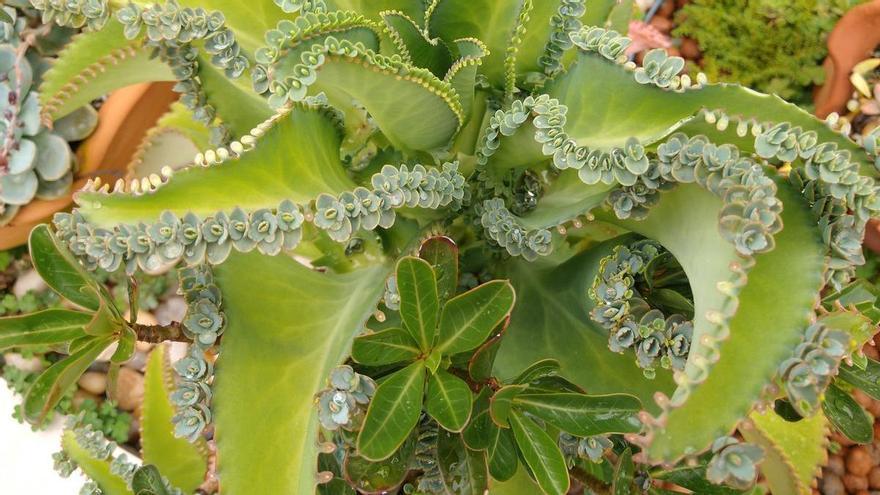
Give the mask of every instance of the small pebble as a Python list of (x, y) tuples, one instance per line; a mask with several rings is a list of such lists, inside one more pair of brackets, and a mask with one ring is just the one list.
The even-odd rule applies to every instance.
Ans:
[(846, 490), (842, 480), (839, 476), (833, 474), (829, 474), (822, 479), (820, 484), (821, 490), (824, 495), (846, 495)]
[(40, 359), (36, 357), (28, 358), (24, 358), (21, 354), (9, 352), (2, 354), (6, 364), (27, 372), (35, 373), (43, 370), (44, 367)]
[(660, 17), (654, 16), (649, 22), (649, 24), (655, 27), (659, 31), (664, 34), (669, 34), (673, 27), (673, 24), (671, 20), (665, 17)]
[(117, 380), (115, 397), (119, 408), (126, 411), (132, 411), (142, 402), (144, 394), (144, 378), (139, 372), (127, 367), (120, 368)]
[(46, 290), (48, 286), (34, 269), (30, 269), (19, 276), (13, 285), (12, 292), (17, 298), (21, 298), (30, 291), (39, 292)]
[(871, 470), (868, 476), (868, 480), (870, 488), (875, 489), (880, 489), (880, 466), (874, 466)]
[(845, 464), (843, 459), (840, 455), (836, 455), (829, 457), (828, 462), (826, 469), (839, 476), (843, 476), (846, 472)]
[(169, 298), (158, 305), (154, 312), (156, 318), (161, 325), (167, 325), (173, 322), (178, 322), (182, 320), (186, 313), (187, 306), (185, 300), (180, 296), (175, 296)]
[(865, 477), (857, 475), (852, 474), (848, 474), (843, 477), (843, 482), (846, 489), (851, 493), (857, 492), (861, 490), (867, 490), (868, 486), (868, 481)]
[[(867, 447), (863, 446), (859, 446), (849, 450), (846, 459), (846, 465), (848, 473), (864, 478), (871, 470), (873, 466), (872, 457)], [(861, 489), (867, 489), (866, 485), (865, 488), (858, 488)], [(867, 481), (864, 482), (867, 485)]]
[(107, 386), (107, 376), (103, 373), (91, 371), (86, 371), (80, 378), (77, 383), (78, 383), (79, 387), (85, 391), (95, 395), (102, 395), (106, 392)]
[(679, 49), (683, 57), (687, 59), (696, 60), (701, 57), (701, 53), (699, 47), (697, 43), (694, 39), (690, 38), (683, 38), (680, 45)]
[(102, 398), (93, 394), (92, 394), (78, 388), (74, 393), (72, 400), (73, 409), (78, 410), (86, 400), (91, 400), (97, 404), (99, 404), (102, 402)]

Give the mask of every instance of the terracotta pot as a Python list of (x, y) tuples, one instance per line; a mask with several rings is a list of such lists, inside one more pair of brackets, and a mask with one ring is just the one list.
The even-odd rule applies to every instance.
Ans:
[(830, 34), (827, 42), (829, 54), (824, 63), (826, 74), (826, 82), (814, 92), (815, 112), (818, 117), (823, 118), (833, 112), (843, 113), (854, 89), (849, 79), (852, 69), (856, 64), (869, 57), (880, 43), (880, 0), (873, 0), (853, 8), (840, 19)]
[(133, 85), (113, 92), (100, 108), (98, 127), (77, 149), (78, 170), (70, 194), (54, 200), (36, 200), (23, 207), (8, 225), (0, 228), (0, 250), (12, 248), (25, 243), (30, 231), (35, 225), (46, 222), (55, 213), (71, 206), (73, 193), (82, 187), (88, 179), (98, 177), (111, 183), (125, 176), (128, 164), (147, 132), (179, 96), (171, 90), (173, 83), (160, 82)]

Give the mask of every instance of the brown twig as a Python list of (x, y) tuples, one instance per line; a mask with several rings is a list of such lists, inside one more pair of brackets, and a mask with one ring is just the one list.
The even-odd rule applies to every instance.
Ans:
[(182, 325), (178, 322), (173, 322), (168, 325), (145, 325), (136, 323), (130, 326), (135, 331), (138, 341), (150, 343), (160, 343), (166, 341), (185, 342), (189, 343), (193, 341), (182, 332)]

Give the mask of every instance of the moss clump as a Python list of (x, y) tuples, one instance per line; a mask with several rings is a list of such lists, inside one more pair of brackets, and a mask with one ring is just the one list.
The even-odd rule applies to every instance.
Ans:
[(702, 69), (712, 80), (736, 82), (764, 92), (774, 93), (792, 102), (810, 105), (810, 87), (823, 82), (825, 74), (820, 64), (827, 54), (826, 38), (838, 19), (851, 7), (861, 2), (857, 0), (693, 0), (678, 11), (679, 26), (673, 34), (695, 39), (703, 52)]

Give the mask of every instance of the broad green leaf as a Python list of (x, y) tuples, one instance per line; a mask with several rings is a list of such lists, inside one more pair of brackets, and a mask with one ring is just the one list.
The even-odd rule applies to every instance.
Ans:
[[(318, 422), (314, 396), (325, 387), (331, 370), (347, 358), (352, 340), (375, 309), (390, 269), (386, 266), (365, 267), (345, 275), (315, 272), (287, 257), (270, 257), (251, 253), (246, 255), (233, 255), (224, 263), (214, 269), (216, 282), (223, 292), (223, 309), (228, 323), (219, 349), (224, 358), (215, 371), (212, 406), (215, 417), (218, 469), (227, 495), (245, 495), (257, 493), (312, 493), (315, 488), (315, 471), (318, 455)], [(266, 448), (277, 443), (280, 438), (290, 439), (283, 449)], [(260, 422), (242, 422), (241, 418), (251, 417), (259, 410)], [(308, 301), (307, 311), (293, 301)]]
[(543, 377), (552, 376), (556, 376), (560, 370), (560, 363), (554, 359), (544, 359), (534, 363), (527, 368), (518, 376), (513, 381), (514, 384), (528, 384)]
[(253, 90), (248, 71), (237, 79), (232, 80), (225, 76), (224, 72), (212, 64), (210, 56), (202, 52), (199, 56), (199, 63), (198, 76), (201, 83), (201, 88), (207, 99), (207, 103), (214, 107), (220, 120), (228, 127), (233, 136), (237, 137), (248, 133), (254, 127), (273, 115), (273, 111), (269, 106), (267, 100)]
[(393, 327), (374, 333), (360, 336), (354, 339), (352, 350), (352, 359), (361, 364), (372, 366), (388, 365), (404, 361), (410, 361), (419, 357), (421, 353), (418, 345), (407, 331), (401, 328)]
[(494, 478), (490, 484), (490, 494), (495, 495), (534, 495), (540, 491), (534, 480), (528, 474), (528, 470), (525, 466), (519, 469), (514, 465), (514, 473), (503, 480)]
[[(705, 381), (694, 386), (683, 405), (669, 409), (658, 426), (650, 428), (654, 439), (647, 450), (649, 459), (672, 461), (690, 452), (699, 452), (707, 448), (715, 438), (727, 433), (747, 414), (766, 386), (776, 376), (778, 364), (791, 355), (792, 350), (802, 339), (823, 282), (825, 251), (814, 219), (800, 196), (786, 182), (778, 181), (777, 197), (785, 206), (782, 215), (784, 229), (775, 236), (776, 249), (759, 255), (737, 295), (737, 311), (729, 320), (729, 336), (719, 344), (722, 350)], [(738, 279), (730, 268), (743, 266), (733, 247), (718, 234), (718, 216), (722, 203), (715, 195), (689, 183), (662, 194), (659, 202), (644, 221), (618, 221), (601, 215), (610, 221), (658, 241), (672, 253), (685, 271), (696, 298), (693, 340), (685, 373), (695, 367), (698, 360), (711, 361), (710, 357), (718, 352), (709, 348), (707, 337), (717, 327), (707, 318), (714, 314), (727, 314), (730, 301), (718, 288), (718, 283)]]
[(479, 286), (448, 301), (442, 309), (440, 320), (440, 337), (436, 348), (447, 355), (471, 350), (484, 342), (491, 332), (512, 310), (515, 299), (514, 289), (508, 281), (495, 280)]
[(94, 361), (114, 340), (110, 337), (95, 337), (89, 343), (84, 345), (74, 353), (52, 365), (40, 374), (26, 393), (22, 407), (23, 415), (27, 420), (38, 424), (42, 422), (48, 412), (54, 408), (68, 389), (79, 379), (82, 374)]
[(495, 425), (504, 428), (509, 428), (509, 416), (513, 405), (512, 400), (519, 394), (528, 388), (524, 385), (507, 385), (496, 391), (490, 400), (489, 410), (491, 418)]
[(49, 286), (63, 297), (80, 306), (96, 312), (101, 306), (101, 299), (97, 283), (58, 241), (45, 224), (40, 224), (31, 231), (29, 241), (29, 248), (35, 269)]
[(403, 56), (411, 60), (412, 64), (429, 70), (438, 77), (443, 77), (449, 69), (454, 60), (449, 48), (441, 39), (427, 39), (421, 27), (414, 24), (413, 20), (400, 12), (384, 12), (382, 17), (387, 27), (392, 32), (391, 38)]
[(606, 23), (608, 27), (622, 34), (627, 35), (629, 24), (633, 17), (634, 10), (639, 10), (633, 4), (635, 0), (618, 0), (614, 6), (608, 16), (607, 23)]
[(356, 186), (346, 175), (339, 158), (339, 147), (341, 139), (337, 125), (319, 109), (295, 105), (288, 116), (282, 118), (260, 138), (256, 148), (246, 152), (238, 159), (230, 159), (222, 164), (209, 167), (193, 167), (175, 173), (170, 181), (150, 194), (139, 195), (123, 194), (79, 193), (77, 198), (81, 206), (79, 210), (89, 221), (105, 227), (121, 223), (156, 222), (162, 212), (168, 209), (182, 217), (189, 211), (201, 216), (212, 215), (218, 211), (230, 212), (236, 207), (251, 210), (261, 208), (273, 208), (286, 198), (302, 204), (310, 201), (321, 193), (336, 194), (352, 189)]
[(430, 264), (426, 261), (413, 257), (404, 257), (398, 263), (396, 272), (398, 289), (400, 297), (400, 314), (408, 331), (423, 351), (429, 351), (433, 347), (436, 337), (439, 307), (436, 277)]
[(461, 432), (469, 421), (473, 402), (473, 396), (466, 382), (444, 370), (439, 370), (429, 377), (425, 407), (427, 413), (445, 429), (452, 432)]
[(369, 17), (378, 17), (381, 12), (388, 11), (400, 11), (415, 21), (419, 24), (423, 24), (424, 20), (425, 3), (421, 0), (330, 0), (326, 3), (333, 6), (338, 10), (347, 10), (359, 12)]
[(234, 31), (236, 40), (241, 44), (243, 49), (252, 53), (256, 48), (264, 45), (264, 35), (267, 30), (275, 28), (278, 22), (291, 16), (282, 11), (277, 5), (272, 2), (264, 0), (256, 2), (243, 2), (239, 0), (179, 0), (180, 6), (196, 8), (200, 7), (210, 11), (219, 11), (224, 14), (225, 24)]
[(371, 401), (360, 433), (357, 440), (357, 448), (360, 455), (369, 460), (382, 460), (392, 455), (409, 435), (418, 422), (422, 407), (426, 370), (423, 361), (418, 361), (392, 374), (379, 385)]
[(821, 471), (821, 466), (826, 464), (828, 456), (827, 446), (828, 422), (823, 414), (817, 414), (794, 423), (786, 421), (772, 411), (762, 413), (754, 412), (750, 415), (751, 422), (738, 428), (746, 440), (763, 448), (765, 457), (759, 466), (773, 494), (786, 494), (811, 495), (814, 480)]
[(83, 326), (91, 321), (92, 315), (80, 312), (61, 309), (50, 309), (39, 312), (18, 316), (0, 318), (0, 350), (12, 348), (39, 345), (53, 345), (65, 343), (84, 335)]
[(488, 488), (488, 480), (489, 476), (485, 452), (478, 452), (469, 450), (462, 441), (461, 436), (441, 429), (438, 433), (437, 442), (437, 460), (444, 485), (445, 493), (459, 495), (483, 495)]
[(120, 364), (130, 359), (134, 353), (137, 339), (137, 335), (132, 329), (127, 326), (120, 327), (117, 343), (117, 347), (110, 359), (111, 363), (116, 364)]
[(454, 296), (458, 286), (458, 248), (451, 238), (443, 236), (435, 236), (424, 241), (419, 250), (419, 257), (432, 265), (436, 277), (438, 297), (442, 303)]
[(67, 430), (62, 433), (61, 442), (62, 450), (68, 455), (89, 478), (97, 483), (105, 495), (133, 495), (124, 479), (112, 473), (110, 467), (111, 459), (98, 459), (92, 456), (89, 451), (77, 442), (74, 432)]
[(866, 369), (862, 370), (844, 363), (840, 365), (839, 374), (839, 378), (852, 385), (860, 389), (875, 400), (880, 400), (880, 363), (872, 359), (868, 359)]
[(463, 440), (467, 447), (473, 450), (486, 450), (489, 445), (493, 426), (491, 418), (489, 414), (489, 401), (491, 394), (491, 389), (488, 387), (483, 387), (473, 402), (470, 420), (462, 433)]
[(136, 470), (133, 475), (131, 485), (132, 489), (136, 495), (170, 495), (163, 482), (162, 476), (156, 466), (152, 465), (144, 465)]
[[(138, 83), (157, 81), (172, 81), (176, 80), (170, 68), (158, 58), (151, 58), (151, 50), (138, 41), (127, 40), (123, 34), (123, 24), (113, 20), (99, 30), (78, 34), (61, 52), (44, 76), (40, 89), (40, 101), (45, 110), (53, 120), (60, 119), (80, 107), (116, 89)], [(68, 86), (72, 81), (76, 81), (81, 77), (84, 82), (76, 83), (74, 88)]]
[(376, 462), (372, 462), (352, 453), (346, 455), (343, 468), (345, 478), (351, 485), (356, 486), (362, 493), (387, 493), (394, 490), (402, 484), (408, 473), (415, 454), (416, 444), (416, 435), (410, 435), (388, 459)]
[[(854, 159), (866, 165), (862, 172), (873, 176), (866, 153), (853, 141), (829, 128), (821, 121), (795, 105), (786, 102), (777, 96), (761, 94), (735, 84), (711, 84), (681, 93), (663, 90), (653, 85), (643, 85), (636, 82), (631, 72), (593, 53), (581, 53), (572, 67), (546, 87), (544, 91), (568, 107), (566, 130), (579, 144), (605, 150), (615, 147), (622, 147), (628, 137), (634, 137), (643, 143), (651, 143), (680, 127), (689, 135), (706, 133), (713, 137), (724, 138), (723, 142), (734, 142), (745, 152), (753, 152), (753, 138), (737, 139), (735, 126), (731, 126), (722, 134), (701, 120), (690, 120), (701, 108), (720, 109), (730, 115), (762, 122), (789, 122), (808, 131), (816, 131), (820, 142), (833, 142), (852, 153)], [(520, 156), (520, 160), (528, 160), (530, 156)]]
[(637, 398), (622, 394), (594, 396), (572, 393), (531, 393), (527, 390), (513, 398), (514, 406), (539, 418), (571, 434), (584, 437), (609, 433), (638, 433), (642, 426), (637, 416), (642, 408)]
[(194, 443), (174, 436), (172, 418), (176, 412), (169, 398), (174, 389), (174, 380), (167, 356), (167, 346), (159, 345), (152, 350), (148, 359), (144, 383), (144, 396), (140, 421), (141, 450), (144, 462), (155, 465), (174, 486), (188, 493), (194, 491), (203, 483), (207, 466), (207, 445), (201, 437)]
[(633, 486), (634, 466), (632, 458), (632, 453), (629, 447), (619, 456), (613, 475), (611, 491), (612, 495), (631, 495), (633, 491)]
[(704, 495), (740, 495), (742, 491), (711, 483), (706, 478), (706, 465), (692, 467), (683, 467), (657, 473), (652, 475), (653, 478), (668, 481), (699, 494)]
[(492, 375), (494, 363), (508, 325), (510, 317), (504, 319), (494, 331), (492, 336), (475, 350), (468, 362), (468, 373), (472, 380), (479, 381), (484, 381), (489, 379)]
[(517, 446), (522, 456), (543, 492), (549, 495), (565, 495), (568, 491), (570, 482), (566, 462), (554, 439), (549, 436), (538, 424), (523, 414), (515, 411), (510, 416), (510, 423), (516, 440)]
[(670, 392), (673, 387), (670, 375), (660, 371), (654, 380), (646, 379), (632, 357), (611, 352), (608, 348), (608, 332), (592, 321), (589, 314), (593, 305), (586, 294), (596, 275), (599, 261), (610, 253), (617, 243), (625, 242), (625, 238), (604, 243), (570, 258), (561, 260), (554, 256), (537, 260), (532, 263), (519, 260), (509, 264), (509, 275), (519, 297), (496, 360), (496, 376), (510, 380), (520, 373), (524, 364), (550, 358), (558, 360), (562, 368), (562, 374), (584, 389), (597, 394), (626, 392), (637, 396), (650, 411), (654, 411), (653, 395), (658, 391)]
[(869, 444), (873, 438), (873, 421), (871, 417), (851, 395), (832, 383), (825, 392), (825, 399), (822, 403), (822, 408), (825, 415), (834, 427), (846, 437), (856, 443)]
[(516, 475), (518, 464), (518, 458), (517, 449), (514, 436), (509, 428), (500, 428), (490, 423), (490, 431), (489, 442), (487, 450), (487, 455), (490, 473), (493, 478), (500, 481), (505, 481)]

